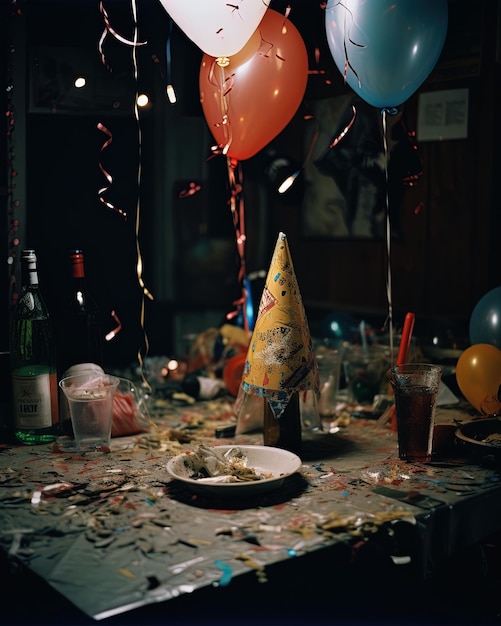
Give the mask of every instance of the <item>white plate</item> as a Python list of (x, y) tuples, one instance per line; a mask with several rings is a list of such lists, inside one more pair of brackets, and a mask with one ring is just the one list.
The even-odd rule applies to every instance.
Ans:
[(272, 474), (271, 477), (249, 482), (207, 482), (206, 481), (189, 477), (190, 467), (189, 462), (190, 452), (179, 454), (168, 461), (167, 470), (172, 477), (186, 484), (189, 489), (196, 493), (216, 495), (221, 497), (236, 496), (248, 496), (273, 490), (281, 486), (284, 480), (299, 470), (302, 463), (301, 459), (295, 454), (286, 450), (268, 446), (246, 445), (223, 445), (212, 448), (223, 453), (234, 448), (239, 448), (245, 455), (247, 459), (246, 466), (254, 469), (259, 474)]

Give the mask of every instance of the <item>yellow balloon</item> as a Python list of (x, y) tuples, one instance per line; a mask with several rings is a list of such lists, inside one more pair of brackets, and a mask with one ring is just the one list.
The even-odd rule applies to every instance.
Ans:
[(480, 413), (485, 415), (501, 412), (501, 350), (490, 344), (475, 344), (466, 349), (459, 357), (456, 367), (456, 380), (461, 391), (465, 397)]

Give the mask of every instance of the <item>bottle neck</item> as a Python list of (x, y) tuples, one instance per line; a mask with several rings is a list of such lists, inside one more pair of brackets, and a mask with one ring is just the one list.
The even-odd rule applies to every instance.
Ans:
[(70, 258), (71, 266), (71, 276), (75, 279), (84, 279), (85, 277), (84, 262), (84, 258), (83, 254), (79, 252), (74, 252), (76, 253), (71, 254)]
[(36, 261), (24, 259), (22, 267), (22, 287), (25, 289), (34, 288), (38, 288), (39, 282), (37, 265)]

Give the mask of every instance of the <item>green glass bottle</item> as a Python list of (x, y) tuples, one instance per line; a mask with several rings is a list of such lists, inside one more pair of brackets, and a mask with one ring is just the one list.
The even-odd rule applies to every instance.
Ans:
[(55, 438), (58, 421), (58, 396), (56, 366), (56, 355), (49, 312), (40, 293), (36, 254), (34, 250), (23, 250), (21, 254), (21, 287), (18, 302), (13, 312), (10, 345), (14, 424), (15, 436), (19, 442), (29, 445), (52, 442)]

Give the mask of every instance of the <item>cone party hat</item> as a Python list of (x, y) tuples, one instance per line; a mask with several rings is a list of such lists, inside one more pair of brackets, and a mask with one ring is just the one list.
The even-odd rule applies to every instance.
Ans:
[(279, 233), (262, 295), (252, 336), (249, 345), (242, 380), (242, 386), (245, 393), (267, 398), (275, 417), (279, 418), (294, 393), (311, 390), (317, 391), (319, 386), (317, 365), (304, 308), (291, 257), (286, 235)]

